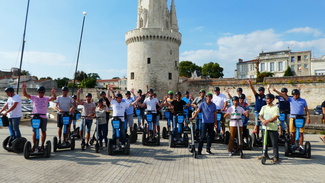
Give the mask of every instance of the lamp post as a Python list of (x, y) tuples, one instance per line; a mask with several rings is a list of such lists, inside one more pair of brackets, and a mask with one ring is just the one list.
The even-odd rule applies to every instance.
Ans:
[(88, 13), (84, 11), (83, 14), (83, 18), (81, 31), (79, 44), (77, 58), (75, 70), (74, 75), (74, 79), (72, 91), (72, 96), (74, 92), (74, 90), (76, 79), (76, 74), (78, 66), (80, 52), (82, 40), (84, 27), (85, 19), (85, 18), (87, 14)]
[(30, 0), (28, 0), (27, 5), (27, 9), (26, 11), (25, 22), (23, 36), (23, 40), (21, 53), (20, 62), (20, 66), (18, 71), (18, 75), (17, 90), (17, 94), (19, 93), (19, 89), (20, 77), (22, 65), (23, 57), (24, 54), (25, 40), (26, 31), (27, 23), (29, 8)]

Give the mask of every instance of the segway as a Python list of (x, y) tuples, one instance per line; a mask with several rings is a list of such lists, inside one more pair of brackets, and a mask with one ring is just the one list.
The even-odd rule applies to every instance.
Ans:
[(136, 142), (138, 138), (138, 131), (136, 123), (133, 125), (133, 129), (130, 133), (130, 143), (132, 144), (136, 143)]
[[(70, 137), (72, 138), (79, 139), (80, 137), (80, 127), (76, 127), (72, 132), (71, 130)], [(76, 126), (76, 121), (80, 119), (81, 117), (81, 113), (79, 111), (75, 111), (75, 114), (73, 116), (73, 126)]]
[(95, 117), (96, 119), (96, 126), (94, 134), (90, 141), (89, 142), (91, 146), (94, 142), (96, 143), (95, 146), (95, 152), (98, 153), (99, 153), (100, 149), (99, 138), (99, 133), (98, 135), (99, 131), (99, 121), (100, 117)]
[(109, 155), (113, 155), (113, 153), (117, 152), (122, 153), (126, 153), (124, 154), (129, 155), (130, 151), (130, 140), (127, 134), (126, 135), (125, 144), (124, 146), (120, 140), (120, 133), (124, 133), (126, 132), (122, 132), (120, 127), (123, 125), (121, 120), (120, 118), (124, 116), (114, 116), (112, 120), (113, 131), (114, 131), (112, 139), (109, 139), (108, 142), (107, 148), (107, 152)]
[(247, 128), (248, 123), (247, 125), (248, 119), (246, 122), (246, 119), (244, 115), (242, 116), (243, 128), (243, 139), (244, 139), (244, 130), (246, 130), (245, 134), (246, 133), (247, 134), (246, 141), (244, 140), (243, 141), (243, 150), (250, 150), (254, 149), (251, 147), (253, 147), (252, 142), (252, 137), (249, 133), (249, 129), (245, 128), (247, 129), (244, 129), (245, 125)]
[(234, 139), (234, 145), (233, 152), (232, 152), (234, 155), (239, 154), (241, 159), (242, 157), (243, 159), (243, 154), (244, 156), (242, 149), (243, 151), (242, 144), (242, 135), (240, 131), (239, 121), (243, 120), (240, 118), (235, 118), (237, 119), (232, 119), (230, 120), (234, 120), (236, 121), (237, 133), (237, 138)]
[[(140, 120), (140, 125), (142, 123), (141, 112), (141, 110), (140, 109), (136, 109), (135, 112), (138, 120), (138, 124)], [(135, 123), (134, 126), (135, 129), (137, 129), (137, 133), (140, 134), (142, 134), (144, 129), (140, 126), (138, 128), (137, 123)]]
[(305, 145), (305, 149), (303, 150), (302, 151), (299, 147), (300, 135), (300, 129), (304, 127), (305, 125), (305, 118), (301, 115), (296, 115), (296, 117), (294, 120), (294, 124), (296, 128), (296, 132), (295, 143), (293, 147), (290, 147), (290, 143), (291, 144), (289, 140), (285, 142), (285, 156), (291, 156), (300, 157), (311, 158), (311, 145), (309, 141), (306, 141), (304, 147)]
[(14, 139), (12, 137), (14, 133), (13, 130), (12, 126), (9, 125), (9, 121), (8, 117), (4, 115), (0, 115), (0, 126), (8, 127), (10, 136), (6, 137), (4, 141), (3, 142), (3, 148), (9, 152), (12, 152), (19, 153), (23, 152), (24, 144), (26, 143), (27, 139), (23, 137), (18, 138)]
[(187, 133), (183, 133), (183, 129), (184, 123), (183, 125), (184, 119), (184, 114), (180, 113), (176, 115), (176, 129), (172, 129), (175, 130), (176, 130), (176, 135), (177, 136), (173, 137), (175, 135), (170, 135), (169, 138), (169, 145), (170, 147), (174, 147), (179, 146), (188, 147), (189, 142), (188, 135)]
[(268, 159), (269, 160), (270, 160), (272, 164), (274, 163), (272, 157), (271, 159), (268, 155), (268, 141), (269, 143), (268, 137), (269, 139), (268, 134), (268, 130), (266, 129), (262, 130), (264, 131), (263, 136), (263, 148), (262, 152), (263, 154), (261, 159), (261, 163), (264, 165)]
[(70, 142), (69, 140), (67, 141), (65, 140), (68, 134), (68, 128), (70, 121), (70, 116), (68, 112), (64, 112), (62, 116), (63, 128), (63, 143), (58, 143), (58, 139), (55, 135), (53, 138), (53, 151), (56, 152), (58, 148), (59, 149), (69, 149), (74, 150), (75, 148), (75, 139), (73, 138), (71, 138)]
[(146, 111), (146, 115), (145, 116), (147, 123), (145, 126), (142, 136), (142, 144), (145, 145), (155, 145), (159, 146), (160, 144), (160, 135), (158, 132), (156, 137), (155, 135), (154, 137), (153, 121), (153, 116), (152, 111)]
[(165, 117), (167, 120), (167, 128), (165, 127), (163, 127), (162, 134), (162, 138), (164, 139), (168, 139), (171, 134), (171, 130), (170, 132), (171, 126), (171, 118), (170, 120), (171, 116), (171, 112), (170, 110), (166, 110), (164, 113)]
[(195, 148), (194, 132), (194, 125), (193, 120), (189, 120), (190, 124), (191, 144), (189, 144), (188, 148), (190, 153), (192, 153), (192, 156), (195, 158), (197, 158), (197, 152)]
[[(252, 135), (251, 133), (253, 147), (262, 147), (263, 145), (263, 137), (260, 137), (256, 135), (258, 134), (253, 132)], [(263, 134), (263, 130), (261, 128), (261, 122), (262, 121), (258, 120), (259, 130), (260, 128), (260, 134)]]
[[(214, 130), (214, 142), (221, 143), (223, 143), (228, 144), (230, 136), (230, 132), (228, 131), (227, 131), (223, 134), (217, 134)], [(218, 131), (220, 132), (221, 130), (221, 122), (223, 119), (223, 114), (220, 110), (219, 112), (217, 112), (216, 116), (218, 125), (217, 130)]]
[[(185, 123), (188, 124), (189, 120), (189, 111), (186, 107), (184, 110), (183, 108), (183, 112), (185, 119)], [(184, 132), (185, 133), (190, 134), (190, 130), (192, 130), (187, 126), (185, 126), (183, 130)]]
[(285, 146), (285, 142), (289, 140), (290, 140), (290, 134), (287, 134), (286, 131), (286, 116), (289, 114), (281, 113), (280, 114), (280, 115), (278, 119), (280, 120), (281, 124), (281, 126), (282, 136), (279, 136), (278, 140), (278, 144), (283, 146), (284, 144)]
[(31, 155), (32, 156), (41, 156), (49, 158), (51, 154), (51, 143), (48, 139), (48, 141), (46, 141), (46, 144), (44, 148), (44, 151), (41, 151), (41, 147), (39, 146), (40, 132), (41, 123), (41, 119), (40, 115), (47, 115), (45, 114), (40, 114), (36, 113), (38, 114), (30, 114), (33, 115), (33, 116), (31, 120), (31, 124), (33, 129), (35, 132), (36, 144), (35, 142), (33, 149), (31, 146), (31, 142), (29, 141), (26, 142), (24, 146), (24, 150), (23, 151), (25, 159), (29, 159)]

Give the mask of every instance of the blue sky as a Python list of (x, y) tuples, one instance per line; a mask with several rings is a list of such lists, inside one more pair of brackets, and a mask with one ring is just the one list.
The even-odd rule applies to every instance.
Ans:
[[(239, 58), (246, 60), (254, 59), (261, 51), (275, 51), (289, 48), (293, 51), (312, 51), (313, 57), (320, 57), (325, 54), (325, 26), (324, 21), (325, 13), (324, 9), (325, 5), (325, 0), (275, 0), (271, 1), (261, 0), (204, 0), (200, 1), (186, 0), (175, 0), (180, 32), (182, 33), (182, 44), (180, 48), (180, 61), (189, 60), (201, 66), (205, 63), (212, 62), (218, 62), (224, 69), (225, 77), (233, 77), (235, 68)], [(125, 33), (136, 28), (137, 8), (138, 0), (58, 0), (54, 1), (46, 0), (31, 0), (26, 35), (25, 54), (22, 69), (30, 71), (33, 76), (44, 77), (49, 76), (53, 78), (64, 77), (73, 78), (77, 54), (83, 14), (83, 10), (87, 12), (78, 70), (82, 70), (88, 73), (98, 73), (102, 79), (108, 79), (116, 76), (121, 77), (126, 76), (127, 70), (127, 47), (125, 43)], [(0, 70), (8, 70), (12, 67), (19, 67), (20, 55), (27, 0), (1, 0), (0, 5), (0, 56)]]

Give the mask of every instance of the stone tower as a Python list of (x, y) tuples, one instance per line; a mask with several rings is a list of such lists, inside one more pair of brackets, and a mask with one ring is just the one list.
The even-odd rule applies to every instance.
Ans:
[(171, 3), (170, 9), (167, 8), (167, 0), (138, 0), (138, 9), (137, 28), (126, 33), (126, 43), (128, 47), (128, 76), (127, 86), (129, 91), (132, 88), (145, 90), (147, 85), (156, 91), (159, 97), (163, 96), (170, 90), (176, 91), (177, 87), (179, 72), (178, 73), (179, 57), (179, 48), (181, 44), (181, 35), (178, 31), (178, 24), (175, 7), (174, 0)]

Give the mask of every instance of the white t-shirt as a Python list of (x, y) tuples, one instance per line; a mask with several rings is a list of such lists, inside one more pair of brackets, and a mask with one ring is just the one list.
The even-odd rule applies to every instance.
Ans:
[(10, 111), (8, 114), (8, 118), (18, 118), (22, 117), (22, 112), (21, 103), (22, 103), (21, 99), (19, 95), (16, 94), (12, 97), (8, 97), (7, 103), (8, 105), (8, 109), (10, 109), (14, 104), (14, 103), (18, 102), (18, 103), (14, 110)]
[(219, 110), (223, 109), (225, 101), (226, 102), (227, 102), (227, 98), (224, 94), (220, 93), (218, 96), (215, 94), (213, 95), (212, 102), (215, 103), (216, 107), (217, 105), (217, 110)]
[(120, 116), (120, 118), (123, 122), (124, 120), (124, 114), (126, 110), (130, 105), (129, 103), (123, 102), (123, 101), (119, 103), (115, 100), (111, 100), (111, 104), (113, 111), (113, 117), (116, 116)]
[(153, 113), (157, 113), (156, 106), (159, 102), (157, 98), (153, 98), (149, 99), (151, 98), (149, 97), (145, 99), (144, 102), (146, 104), (147, 108), (147, 110), (149, 110)]
[[(245, 111), (242, 107), (238, 106), (237, 105), (236, 109), (234, 105), (228, 108), (226, 113), (230, 113), (230, 121), (229, 125), (231, 126), (235, 126), (236, 128), (237, 124), (237, 120), (231, 120), (234, 119), (238, 119), (240, 118), (241, 119), (243, 114), (245, 113)], [(243, 125), (242, 121), (243, 120), (239, 120), (238, 123), (241, 128)]]

